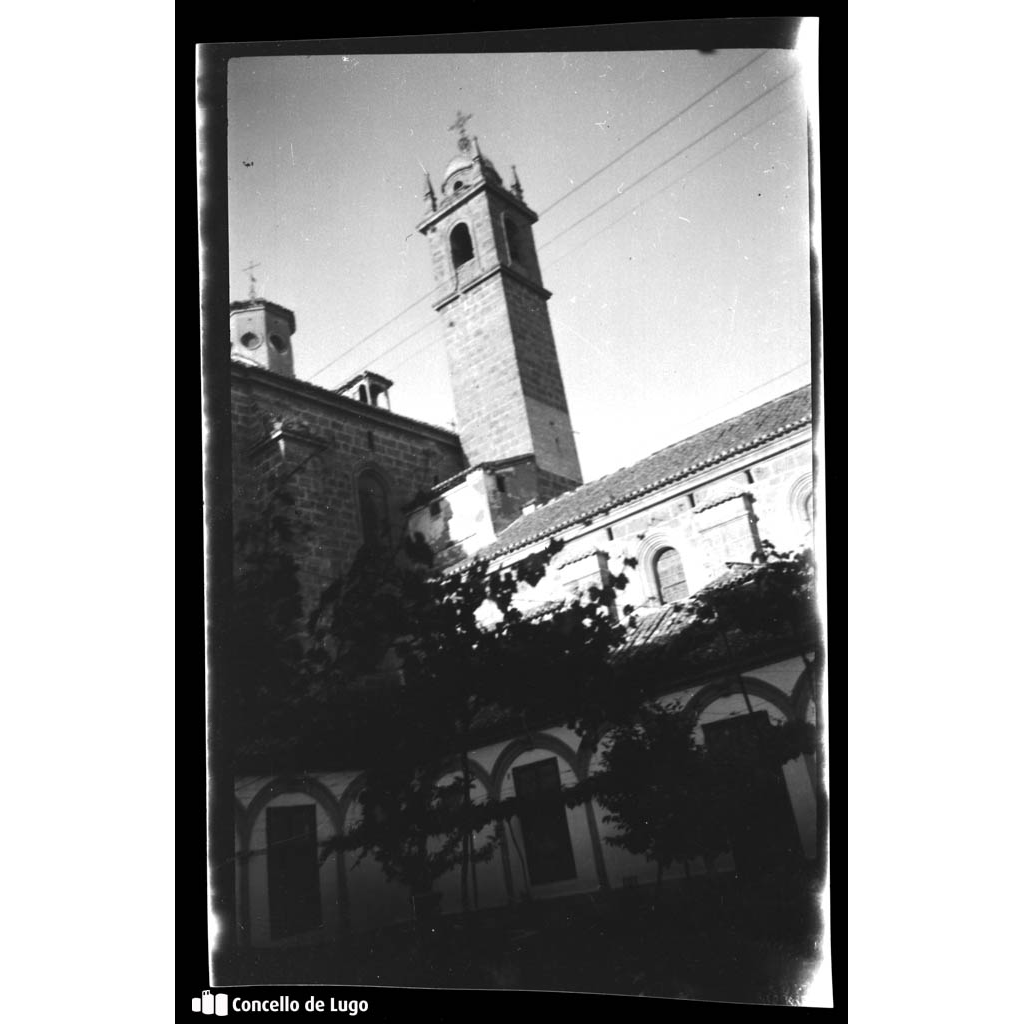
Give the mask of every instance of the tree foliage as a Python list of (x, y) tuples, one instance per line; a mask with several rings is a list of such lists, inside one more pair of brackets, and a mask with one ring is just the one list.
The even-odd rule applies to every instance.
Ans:
[(652, 702), (643, 707), (635, 722), (612, 730), (606, 740), (607, 746), (590, 786), (593, 796), (608, 811), (603, 820), (617, 829), (608, 842), (656, 862), (660, 874), (673, 863), (686, 863), (697, 855), (713, 859), (728, 846), (727, 836), (717, 811), (716, 775), (705, 751), (695, 743), (692, 725), (684, 720), (677, 705)]
[[(308, 770), (347, 767), (365, 771), (359, 820), (321, 851), (354, 850), (377, 861), (386, 876), (422, 893), (448, 871), (461, 869), (463, 907), (467, 907), (472, 867), (493, 854), (493, 841), (475, 841), (481, 831), (518, 813), (519, 800), (473, 800), (469, 756), (486, 730), (525, 734), (561, 724), (592, 743), (611, 723), (610, 744), (598, 773), (565, 796), (568, 802), (597, 798), (618, 831), (612, 842), (656, 861), (660, 872), (671, 863), (718, 855), (729, 840), (720, 807), (736, 777), (697, 746), (677, 710), (650, 701), (650, 684), (608, 656), (622, 643), (625, 628), (615, 612), (616, 593), (626, 585), (626, 576), (612, 577), (539, 616), (524, 614), (514, 603), (517, 593), (543, 579), (560, 541), (503, 569), (476, 562), (447, 573), (436, 572), (422, 537), (395, 547), (364, 545), (346, 575), (330, 583), (309, 615), (302, 613), (289, 488), (280, 482), (269, 490), (261, 512), (243, 519), (237, 530), (230, 717), (239, 770)], [(695, 595), (689, 602), (695, 628), (720, 635), (727, 647), (730, 634), (763, 627), (801, 630), (812, 616), (813, 564), (805, 553), (779, 555), (767, 544), (768, 557)], [(806, 747), (806, 739), (774, 730), (764, 741), (770, 760), (787, 759)]]
[(802, 721), (771, 724), (755, 732), (756, 742), (737, 756), (735, 751), (713, 751), (695, 742), (694, 725), (677, 701), (666, 704), (650, 702), (642, 707), (634, 722), (609, 731), (597, 771), (571, 795), (574, 800), (594, 798), (608, 811), (603, 820), (617, 830), (607, 841), (655, 862), (660, 876), (673, 863), (682, 864), (689, 875), (689, 861), (699, 857), (710, 863), (733, 845), (737, 809), (744, 805), (744, 797), (757, 792), (770, 772), (802, 754), (814, 752), (816, 741), (813, 727)]
[[(348, 733), (358, 728), (359, 765), (367, 772), (361, 821), (328, 848), (357, 848), (377, 859), (388, 878), (400, 879), (416, 891), (457, 865), (461, 868), (465, 904), (470, 866), (491, 854), (490, 844), (477, 848), (470, 837), (487, 823), (508, 815), (508, 808), (491, 801), (473, 804), (468, 759), (483, 724), (500, 720), (526, 732), (555, 724), (566, 724), (585, 734), (593, 733), (624, 700), (621, 683), (609, 669), (608, 652), (621, 641), (623, 629), (612, 612), (615, 591), (625, 585), (625, 577), (614, 578), (541, 617), (529, 618), (513, 604), (522, 587), (537, 584), (562, 545), (556, 541), (505, 570), (474, 563), (458, 572), (434, 574), (421, 546), (414, 542), (397, 552), (364, 548), (347, 576), (327, 589), (309, 624), (314, 643), (309, 657), (310, 673), (325, 705), (333, 700)], [(392, 673), (368, 691), (364, 680), (390, 658)], [(441, 781), (455, 769), (456, 783)]]
[(690, 607), (697, 622), (712, 625), (724, 631), (732, 630), (750, 633), (801, 634), (812, 631), (815, 623), (815, 568), (812, 553), (807, 549), (789, 552), (777, 552), (770, 542), (764, 541), (762, 554), (755, 554), (753, 564), (743, 567), (735, 567), (721, 579), (704, 588), (690, 599)]

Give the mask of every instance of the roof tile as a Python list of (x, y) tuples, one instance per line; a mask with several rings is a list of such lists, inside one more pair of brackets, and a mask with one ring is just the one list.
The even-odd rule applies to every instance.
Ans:
[(491, 543), (475, 554), (471, 561), (482, 561), (510, 552), (684, 477), (740, 451), (751, 448), (796, 429), (811, 420), (811, 388), (807, 385), (715, 425), (652, 454), (637, 462), (557, 497), (543, 506), (513, 522)]

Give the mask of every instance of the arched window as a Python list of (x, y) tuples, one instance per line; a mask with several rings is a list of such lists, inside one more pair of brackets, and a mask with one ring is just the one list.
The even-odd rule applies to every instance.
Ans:
[(804, 521), (809, 528), (813, 527), (814, 509), (814, 493), (812, 489), (803, 499), (801, 509), (801, 514)]
[(680, 556), (674, 548), (667, 547), (660, 550), (653, 560), (653, 572), (659, 600), (662, 604), (683, 601), (688, 598), (689, 592)]
[(469, 230), (465, 223), (458, 223), (451, 232), (450, 241), (453, 267), (457, 268), (473, 258), (474, 253), (473, 246)]
[(523, 255), (522, 246), (519, 229), (513, 220), (506, 215), (502, 216), (505, 233), (508, 253), (510, 262), (517, 263), (523, 263)]
[(809, 531), (813, 528), (814, 510), (814, 500), (813, 479), (810, 473), (806, 473), (795, 482), (790, 490), (789, 499), (790, 513), (794, 522), (801, 531)]
[(390, 545), (391, 535), (388, 508), (387, 492), (383, 483), (377, 475), (371, 472), (365, 472), (359, 476), (358, 491), (361, 523), (364, 543), (373, 546), (386, 546)]

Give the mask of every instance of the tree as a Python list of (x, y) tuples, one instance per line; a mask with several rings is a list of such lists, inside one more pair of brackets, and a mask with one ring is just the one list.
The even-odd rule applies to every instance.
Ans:
[[(752, 565), (736, 567), (692, 597), (689, 603), (695, 622), (709, 627), (717, 634), (727, 656), (731, 659), (734, 654), (733, 645), (736, 640), (787, 636), (791, 638), (812, 637), (817, 634), (815, 599), (815, 568), (812, 554), (808, 549), (779, 553), (769, 541), (763, 541), (763, 554), (754, 553)], [(802, 653), (806, 665), (813, 663)]]
[(645, 703), (633, 723), (610, 730), (597, 772), (567, 796), (571, 803), (594, 797), (608, 812), (602, 820), (618, 830), (608, 841), (633, 853), (641, 854), (656, 864), (658, 889), (664, 872), (674, 863), (681, 863), (690, 878), (689, 860), (700, 856), (707, 864), (735, 845), (738, 814), (746, 811), (751, 793), (756, 796), (765, 774), (815, 747), (814, 729), (805, 722), (790, 722), (770, 726), (759, 735), (760, 747), (753, 758), (737, 757), (732, 752), (712, 751), (697, 744), (694, 734), (695, 723), (682, 712), (681, 702)]
[(223, 717), (226, 734), (217, 738), (232, 750), (235, 767), (260, 754), (273, 757), (279, 754), (275, 739), (292, 731), (296, 705), (302, 701), (301, 667), (304, 654), (301, 592), (295, 554), (295, 529), (291, 513), (293, 501), (287, 482), (270, 476), (252, 511), (240, 517), (235, 531), (232, 611), (229, 630), (225, 705), (229, 712)]
[[(469, 755), (485, 721), (526, 732), (558, 723), (591, 735), (621, 705), (637, 703), (609, 668), (607, 653), (622, 640), (622, 628), (611, 613), (615, 590), (626, 584), (619, 576), (540, 619), (525, 618), (512, 602), (520, 586), (537, 584), (562, 544), (556, 541), (504, 571), (478, 564), (444, 574), (432, 572), (426, 547), (415, 540), (396, 551), (364, 547), (347, 576), (328, 587), (309, 624), (314, 645), (307, 660), (309, 690), (335, 711), (320, 717), (350, 731), (358, 721), (360, 766), (367, 772), (360, 823), (325, 847), (325, 856), (339, 849), (357, 849), (379, 861), (386, 876), (421, 892), (449, 869), (460, 866), (463, 910), (470, 908), (470, 877), (476, 863), (492, 854), (493, 846), (473, 847), (473, 831), (510, 815), (510, 806), (493, 801), (473, 805)], [(364, 682), (390, 657), (393, 672), (368, 690)], [(442, 782), (454, 764), (456, 783)], [(486, 604), (494, 612), (488, 621), (480, 613)]]
[(579, 795), (594, 797), (608, 812), (602, 820), (619, 830), (608, 841), (633, 853), (642, 854), (657, 865), (657, 884), (659, 888), (664, 871), (674, 863), (682, 863), (689, 878), (689, 861), (696, 856), (713, 859), (728, 847), (728, 838), (717, 809), (716, 780), (705, 751), (695, 743), (692, 726), (680, 712), (679, 704), (645, 703), (634, 723), (613, 729), (606, 739), (608, 746), (602, 755), (599, 768)]

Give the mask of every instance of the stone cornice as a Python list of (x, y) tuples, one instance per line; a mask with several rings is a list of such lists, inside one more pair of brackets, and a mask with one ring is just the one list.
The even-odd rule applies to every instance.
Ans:
[(326, 450), (329, 446), (326, 442), (302, 430), (285, 425), (275, 427), (270, 434), (253, 444), (246, 452), (246, 456), (250, 459), (254, 459), (276, 444), (283, 456), (287, 445), (296, 444), (320, 451)]
[(446, 295), (432, 304), (435, 311), (440, 311), (464, 294), (474, 289), (496, 275), (501, 274), (514, 280), (535, 293), (545, 301), (549, 300), (553, 293), (513, 268), (502, 263), (498, 263)]
[(432, 212), (416, 225), (417, 230), (424, 234), (441, 220), (449, 216), (471, 199), (483, 191), (489, 191), (508, 205), (516, 209), (526, 217), (531, 225), (538, 221), (538, 215), (524, 203), (504, 188), (484, 179), (463, 190), (457, 195), (439, 204), (437, 210)]

